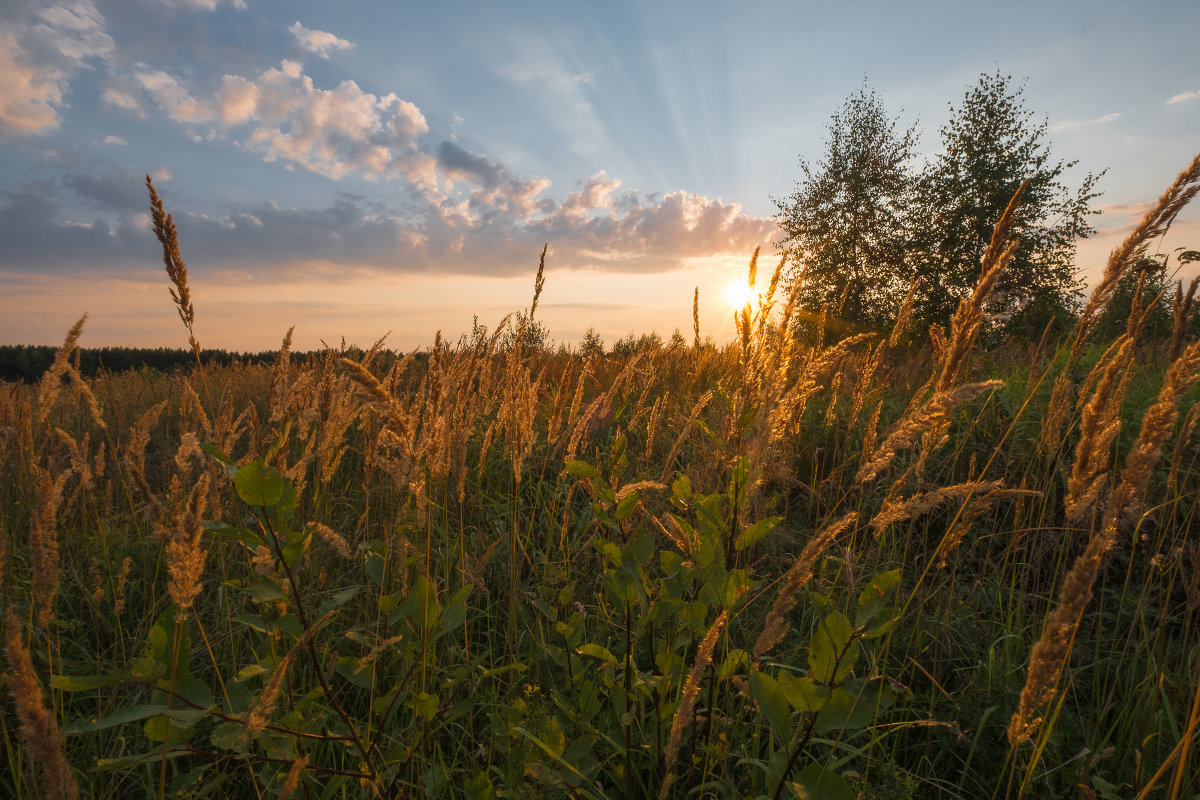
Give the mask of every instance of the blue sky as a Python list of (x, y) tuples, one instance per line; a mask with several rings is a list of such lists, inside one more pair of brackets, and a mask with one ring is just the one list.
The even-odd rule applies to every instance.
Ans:
[[(774, 197), (786, 197), (799, 175), (797, 158), (819, 159), (828, 116), (866, 80), (903, 124), (918, 124), (923, 158), (937, 153), (939, 126), (982, 71), (1024, 78), (1026, 107), (1047, 118), (1054, 154), (1081, 162), (1067, 183), (1104, 168), (1098, 237), (1081, 245), (1078, 266), (1086, 277), (1200, 147), (1200, 68), (1193, 55), (1200, 5), (1193, 2), (908, 3), (614, 2), (338, 3), (243, 0), (8, 0), (0, 15), (0, 343), (55, 343), (82, 312), (90, 312), (84, 345), (185, 345), (147, 223), (142, 175), (150, 173), (177, 221), (193, 287), (197, 337), (204, 346), (249, 350), (273, 348), (293, 324), (299, 348), (345, 339), (366, 344), (389, 330), (397, 348), (429, 343), (439, 328), (452, 340), (478, 319), (488, 326), (529, 301), (538, 251), (550, 242), (549, 275), (540, 310), (554, 340), (574, 341), (592, 324), (610, 341), (630, 331), (690, 329), (692, 287), (700, 287), (704, 331), (721, 340), (733, 332), (723, 287), (740, 276), (755, 245), (774, 253)], [(1166, 245), (1200, 247), (1200, 214), (1190, 208)]]

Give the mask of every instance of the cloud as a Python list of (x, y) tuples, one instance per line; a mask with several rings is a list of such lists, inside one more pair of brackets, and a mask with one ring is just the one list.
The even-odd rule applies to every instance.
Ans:
[(1122, 112), (1113, 112), (1097, 118), (1085, 121), (1070, 121), (1054, 125), (1050, 128), (1051, 132), (1055, 132), (1066, 129), (1078, 128), (1083, 127), (1114, 122), (1122, 116)]
[(128, 144), (127, 140), (115, 135), (106, 135), (103, 140), (103, 144), (122, 146), (127, 146)]
[(41, 134), (58, 128), (61, 123), (59, 113), (65, 106), (64, 97), (72, 77), (80, 70), (88, 67), (91, 61), (109, 59), (115, 51), (115, 44), (106, 31), (104, 18), (90, 0), (72, 0), (36, 10), (31, 20), (12, 26), (0, 36), (0, 128), (19, 134)]
[[(167, 6), (179, 10), (210, 11), (215, 11), (221, 0), (160, 0)], [(244, 0), (229, 0), (229, 5), (238, 10), (244, 10), (246, 7)]]
[(318, 30), (310, 30), (297, 21), (287, 28), (303, 48), (323, 58), (328, 59), (334, 50), (352, 50), (356, 45), (349, 41), (338, 37), (331, 33)]
[(362, 90), (354, 80), (345, 80), (333, 89), (319, 89), (296, 61), (284, 60), (279, 67), (267, 69), (254, 78), (227, 74), (214, 92), (195, 91), (175, 76), (142, 64), (133, 71), (135, 80), (167, 116), (188, 126), (202, 126), (211, 135), (232, 135), (239, 144), (262, 155), (263, 159), (301, 167), (336, 180), (355, 171), (368, 179), (401, 177), (418, 186), (433, 188), (436, 182), (434, 158), (420, 151), (420, 137), (428, 131), (427, 121), (418, 107), (392, 94), (379, 96)]
[(1166, 105), (1171, 105), (1192, 100), (1200, 97), (1200, 91), (1186, 91), (1175, 95), (1166, 101)]

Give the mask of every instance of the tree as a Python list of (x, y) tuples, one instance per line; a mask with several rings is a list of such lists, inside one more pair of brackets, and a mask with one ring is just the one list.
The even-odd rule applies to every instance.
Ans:
[(893, 319), (908, 288), (905, 263), (906, 211), (914, 182), (910, 165), (917, 139), (916, 126), (901, 130), (897, 120), (889, 119), (881, 100), (865, 85), (847, 99), (830, 120), (823, 158), (814, 165), (802, 160), (800, 166), (804, 176), (786, 200), (774, 199), (784, 237), (780, 245), (789, 253), (789, 280), (803, 280), (797, 299), (802, 318), (811, 319), (825, 308), (837, 319), (863, 326), (884, 327)]
[(578, 348), (578, 352), (581, 358), (590, 360), (595, 357), (604, 355), (605, 349), (605, 343), (594, 327), (589, 327), (579, 344)]
[(961, 298), (972, 292), (993, 227), (1022, 181), (1029, 180), (1013, 229), (1019, 245), (998, 288), (998, 299), (988, 311), (1008, 320), (1011, 327), (1036, 328), (1054, 314), (1064, 323), (1078, 299), (1080, 285), (1074, 270), (1075, 242), (1095, 232), (1088, 222), (1096, 182), (1103, 173), (1086, 175), (1074, 194), (1059, 179), (1078, 162), (1055, 161), (1046, 142), (1047, 121), (1036, 123), (1022, 100), (1023, 85), (1013, 86), (1011, 76), (983, 74), (940, 130), (943, 149), (918, 179), (914, 210), (912, 251), (915, 277), (922, 278), (914, 314), (922, 322), (946, 324)]

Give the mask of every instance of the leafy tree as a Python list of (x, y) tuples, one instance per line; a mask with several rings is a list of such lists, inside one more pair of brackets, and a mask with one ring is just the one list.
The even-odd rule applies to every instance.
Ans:
[(840, 110), (831, 116), (823, 158), (814, 165), (802, 160), (800, 166), (804, 176), (788, 199), (774, 199), (784, 237), (781, 244), (790, 253), (790, 280), (804, 278), (797, 298), (802, 318), (811, 319), (825, 307), (838, 319), (859, 325), (882, 327), (891, 322), (908, 287), (905, 263), (906, 211), (912, 191), (913, 176), (909, 166), (917, 139), (916, 126), (900, 130), (897, 120), (889, 118), (880, 99), (864, 86), (845, 100)]
[(579, 344), (578, 352), (581, 358), (590, 359), (596, 356), (604, 355), (605, 349), (605, 344), (603, 339), (593, 327), (589, 327)]
[(1050, 314), (1065, 322), (1078, 298), (1080, 284), (1074, 273), (1075, 242), (1095, 232), (1088, 222), (1096, 183), (1101, 174), (1087, 174), (1073, 194), (1059, 179), (1079, 162), (1055, 160), (1046, 141), (1047, 122), (1037, 122), (1022, 100), (1023, 85), (1013, 86), (1011, 76), (983, 74), (940, 130), (942, 150), (918, 179), (914, 215), (914, 273), (923, 279), (915, 305), (917, 318), (924, 322), (946, 324), (961, 298), (971, 292), (994, 226), (1022, 181), (1029, 179), (1014, 229), (1019, 245), (999, 288), (999, 301), (989, 310), (1015, 327), (1044, 325)]

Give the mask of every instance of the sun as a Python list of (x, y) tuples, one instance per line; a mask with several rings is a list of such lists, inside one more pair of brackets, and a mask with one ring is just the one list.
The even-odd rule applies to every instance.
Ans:
[(756, 298), (753, 287), (748, 286), (744, 280), (740, 281), (732, 281), (726, 284), (723, 293), (724, 298), (730, 307), (736, 310), (742, 308), (748, 304), (752, 304)]

